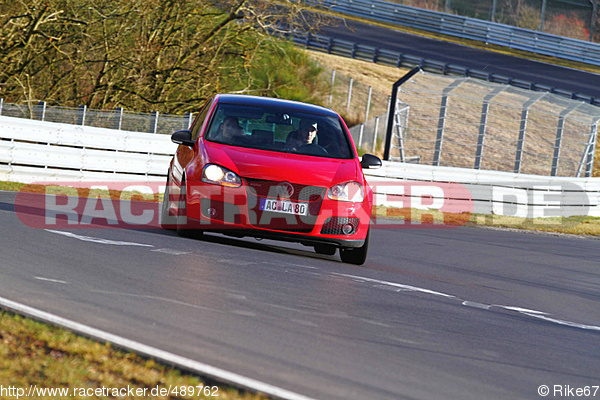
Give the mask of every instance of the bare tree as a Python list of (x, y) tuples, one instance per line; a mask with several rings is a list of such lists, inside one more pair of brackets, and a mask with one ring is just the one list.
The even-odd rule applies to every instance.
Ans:
[(106, 108), (120, 106), (141, 111), (158, 110), (164, 112), (176, 112), (196, 109), (200, 102), (215, 91), (232, 90), (277, 95), (277, 85), (269, 88), (255, 86), (262, 83), (253, 72), (267, 56), (275, 54), (284, 59), (289, 56), (281, 42), (274, 40), (272, 34), (291, 30), (316, 28), (324, 20), (319, 14), (307, 13), (306, 7), (297, 1), (285, 0), (275, 3), (256, 0), (233, 0), (217, 2), (206, 0), (29, 0), (0, 4), (0, 96), (11, 101), (30, 101), (43, 100), (56, 104), (73, 106), (85, 104), (93, 108)]

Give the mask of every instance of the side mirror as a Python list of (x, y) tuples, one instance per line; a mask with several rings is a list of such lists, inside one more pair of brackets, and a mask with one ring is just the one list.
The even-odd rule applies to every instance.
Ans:
[(192, 135), (191, 131), (187, 130), (179, 130), (172, 134), (171, 139), (174, 143), (191, 147), (196, 143), (193, 139), (192, 141)]
[(374, 155), (370, 154), (364, 154), (362, 157), (361, 164), (362, 169), (379, 168), (382, 166), (382, 162), (380, 158)]

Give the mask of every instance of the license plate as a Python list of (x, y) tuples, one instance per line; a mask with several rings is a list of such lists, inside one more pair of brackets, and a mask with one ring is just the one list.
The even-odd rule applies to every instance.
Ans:
[(282, 200), (268, 199), (261, 199), (260, 204), (260, 210), (287, 214), (300, 215), (304, 216), (307, 215), (308, 209), (307, 205), (302, 203), (297, 203), (289, 201)]

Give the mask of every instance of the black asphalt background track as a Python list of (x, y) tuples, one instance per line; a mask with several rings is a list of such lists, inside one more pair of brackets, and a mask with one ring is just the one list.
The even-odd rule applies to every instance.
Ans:
[[(318, 399), (540, 399), (537, 388), (547, 384), (551, 390), (600, 385), (600, 332), (593, 328), (600, 326), (600, 248), (598, 240), (475, 228), (435, 229), (374, 229), (370, 256), (364, 268), (342, 264), (337, 257), (320, 256), (299, 245), (231, 239), (216, 235), (202, 240), (185, 239), (161, 230), (72, 229), (73, 236), (24, 226), (13, 211), (14, 193), (0, 191), (0, 277), (0, 296), (136, 341)], [(500, 306), (518, 307), (548, 314), (528, 314)], [(538, 317), (590, 326), (570, 327)], [(106, 241), (89, 242), (98, 237)]]
[(341, 22), (336, 26), (325, 27), (321, 28), (319, 33), (330, 37), (399, 52), (491, 73), (497, 74), (585, 95), (600, 99), (600, 75), (512, 56), (446, 42), (406, 33), (396, 30), (355, 21), (346, 20), (345, 24)]

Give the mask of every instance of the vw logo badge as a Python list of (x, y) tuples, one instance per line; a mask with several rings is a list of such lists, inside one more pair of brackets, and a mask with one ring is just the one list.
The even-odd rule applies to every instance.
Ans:
[(294, 193), (294, 188), (292, 184), (288, 182), (282, 182), (278, 184), (276, 188), (278, 197), (283, 197), (290, 198)]

